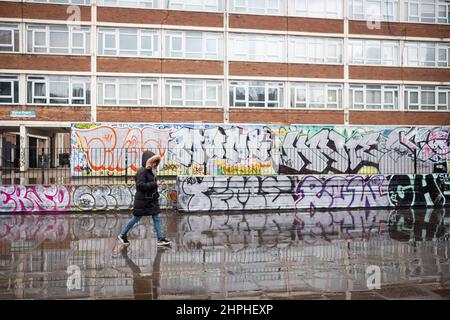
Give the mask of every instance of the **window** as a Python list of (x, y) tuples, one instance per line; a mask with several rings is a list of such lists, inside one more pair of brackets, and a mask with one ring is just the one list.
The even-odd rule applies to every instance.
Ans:
[(450, 24), (450, 2), (443, 0), (405, 0), (405, 20), (411, 22), (434, 23), (446, 24)]
[(90, 104), (90, 77), (51, 76), (32, 76), (28, 76), (27, 83), (27, 102), (31, 104), (52, 104), (59, 105), (63, 104), (78, 105), (86, 105)]
[(398, 92), (399, 88), (395, 85), (368, 85), (351, 84), (350, 87), (350, 109), (385, 110), (391, 110), (398, 109)]
[(19, 90), (18, 85), (18, 76), (8, 75), (0, 75), (0, 104), (6, 104), (18, 103)]
[(450, 86), (405, 86), (405, 109), (409, 110), (442, 111), (450, 111)]
[(254, 61), (277, 62), (285, 62), (284, 36), (244, 34), (230, 34), (229, 49), (230, 60), (241, 61)]
[(121, 7), (138, 8), (160, 8), (159, 3), (160, 0), (99, 0), (98, 5), (101, 6)]
[(155, 106), (159, 104), (158, 93), (158, 80), (150, 78), (123, 78), (101, 77), (98, 81), (98, 105), (113, 105), (136, 106)]
[(165, 1), (166, 5), (165, 8), (175, 10), (198, 11), (205, 11), (216, 12), (223, 11), (223, 0), (168, 0), (167, 2)]
[(159, 33), (157, 30), (147, 29), (123, 28), (99, 28), (98, 35), (98, 49), (99, 55), (114, 56), (128, 56), (151, 57), (160, 57)]
[(48, 3), (67, 4), (75, 4), (84, 5), (88, 5), (90, 4), (90, 0), (26, 0), (30, 2)]
[(399, 66), (399, 42), (395, 41), (389, 41), (354, 39), (349, 40), (349, 55), (351, 64), (383, 65), (394, 66)]
[(343, 19), (343, 0), (289, 0), (288, 14), (292, 16), (326, 18)]
[(279, 108), (283, 106), (283, 83), (279, 82), (246, 81), (230, 81), (230, 106), (235, 107), (272, 107)]
[(167, 79), (165, 82), (165, 104), (169, 106), (176, 106), (213, 107), (222, 106), (222, 88), (223, 82), (219, 80), (175, 79)]
[(0, 24), (0, 52), (18, 52), (19, 50), (19, 28), (17, 24)]
[(35, 53), (48, 53), (71, 54), (90, 54), (90, 32), (88, 27), (82, 27), (59, 25), (54, 25), (50, 26), (46, 25), (27, 25), (27, 51)]
[(292, 83), (291, 88), (291, 99), (290, 104), (291, 108), (342, 108), (342, 84), (310, 83)]
[(223, 60), (223, 35), (219, 33), (200, 32), (178, 31), (166, 31), (165, 34), (165, 57), (172, 58), (197, 59), (204, 59)]
[(433, 67), (450, 67), (450, 43), (422, 42), (410, 42), (405, 42), (404, 56), (405, 66), (418, 67), (416, 66)]
[(398, 11), (399, 11), (399, 0), (350, 0), (349, 5), (349, 14), (351, 19), (363, 20), (374, 21), (399, 21)]
[(230, 12), (237, 13), (246, 13), (268, 15), (284, 15), (285, 0), (229, 0), (229, 4)]
[(338, 64), (342, 64), (343, 44), (342, 39), (326, 38), (303, 37), (293, 36), (289, 36), (289, 62), (300, 63), (317, 63)]

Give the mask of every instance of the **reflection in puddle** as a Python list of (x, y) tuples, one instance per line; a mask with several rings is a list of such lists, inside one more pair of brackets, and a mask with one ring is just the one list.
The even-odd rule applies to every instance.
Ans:
[[(162, 217), (168, 235), (174, 240), (173, 248), (157, 250), (151, 219), (144, 218), (130, 233), (131, 246), (126, 249), (119, 246), (116, 236), (128, 218), (128, 214), (57, 215), (18, 215), (0, 216), (0, 298), (99, 298), (152, 299), (217, 298), (251, 297), (255, 298), (298, 297), (305, 293), (316, 293), (323, 297), (330, 293), (367, 291), (366, 268), (372, 265), (380, 266), (382, 285), (412, 285), (420, 282), (448, 287), (450, 271), (448, 256), (450, 227), (450, 217), (446, 216), (446, 208), (424, 208), (407, 210), (370, 210), (260, 213), (202, 215), (169, 213)], [(80, 268), (80, 279), (78, 288), (68, 287), (68, 279), (72, 274), (67, 272), (71, 265)]]

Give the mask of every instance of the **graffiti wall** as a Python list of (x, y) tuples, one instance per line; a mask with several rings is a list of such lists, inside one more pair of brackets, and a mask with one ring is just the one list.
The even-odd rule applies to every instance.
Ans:
[(127, 171), (131, 176), (140, 166), (140, 156), (143, 150), (149, 149), (161, 155), (163, 159), (160, 169), (161, 174), (208, 175), (256, 175), (280, 173), (285, 174), (412, 174), (449, 173), (450, 151), (450, 127), (391, 127), (369, 126), (365, 127), (349, 126), (261, 125), (187, 124), (72, 124), (72, 142), (71, 169), (73, 175), (120, 175)]
[(238, 210), (273, 209), (290, 209), (294, 208), (295, 202), (295, 188), (297, 176), (248, 176), (210, 177), (212, 176), (198, 177), (180, 176), (177, 178), (178, 196), (178, 209), (182, 211), (205, 211)]
[(245, 173), (264, 174), (272, 174), (278, 170), (274, 167), (272, 152), (273, 146), (273, 139), (270, 128), (255, 126), (226, 126), (190, 124), (72, 124), (72, 144), (71, 167), (72, 175), (122, 175), (125, 171), (132, 176), (141, 166), (141, 155), (144, 150), (150, 150), (161, 155), (163, 160), (159, 168), (159, 175), (165, 175), (184, 174), (197, 175), (211, 174), (216, 175)]
[(450, 204), (450, 174), (412, 175), (378, 175), (322, 175), (284, 176), (267, 176), (197, 177), (179, 176), (177, 180), (178, 194), (177, 208), (181, 211), (189, 212), (204, 211), (237, 210), (280, 209), (307, 209), (311, 210), (327, 208), (356, 208), (442, 206)]
[[(85, 185), (73, 186), (63, 185), (38, 185), (34, 186), (12, 185), (0, 185), (0, 212), (10, 213), (21, 212), (59, 212), (88, 211), (131, 210), (133, 206), (134, 196), (136, 191), (134, 185), (97, 185), (93, 186)], [(160, 204), (161, 208), (172, 208), (176, 206), (176, 191), (173, 182), (168, 181), (162, 183), (160, 187)]]

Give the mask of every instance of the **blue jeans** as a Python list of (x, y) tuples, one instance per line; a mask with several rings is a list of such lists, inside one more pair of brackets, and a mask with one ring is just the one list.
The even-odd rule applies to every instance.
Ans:
[[(156, 214), (158, 215), (152, 215), (152, 217), (158, 241), (163, 239), (164, 238), (161, 227), (161, 223), (160, 214)], [(121, 233), (122, 236), (127, 236), (128, 232), (132, 229), (133, 226), (141, 220), (142, 216), (135, 216), (133, 215), (132, 217), (124, 228)]]

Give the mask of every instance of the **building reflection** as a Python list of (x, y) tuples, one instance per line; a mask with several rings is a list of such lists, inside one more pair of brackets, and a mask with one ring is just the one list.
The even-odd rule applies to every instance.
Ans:
[[(437, 283), (448, 281), (450, 273), (448, 258), (450, 226), (450, 217), (446, 216), (446, 208), (424, 209), (383, 210), (292, 212), (209, 215), (184, 215), (168, 214), (164, 220), (168, 234), (175, 242), (172, 248), (164, 252), (157, 249), (151, 219), (143, 219), (130, 234), (131, 246), (125, 251), (119, 247), (115, 237), (129, 215), (98, 214), (86, 215), (13, 215), (0, 217), (0, 298), (27, 299), (67, 298), (182, 299), (186, 297), (213, 298), (256, 296), (266, 294), (290, 296), (300, 292), (345, 292), (351, 290), (366, 290), (366, 268), (372, 264), (380, 267), (384, 284), (425, 280)], [(80, 288), (67, 288), (68, 269), (73, 264), (81, 269)]]

